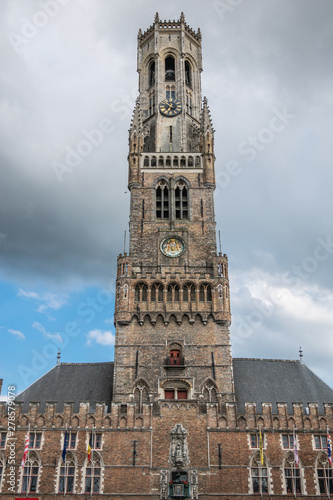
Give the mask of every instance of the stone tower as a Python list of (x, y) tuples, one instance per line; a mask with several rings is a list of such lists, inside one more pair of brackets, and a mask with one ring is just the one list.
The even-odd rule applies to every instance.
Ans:
[(183, 399), (200, 402), (215, 401), (222, 405), (227, 402), (234, 402), (234, 393), (229, 331), (231, 317), (230, 306), (227, 256), (217, 253), (213, 194), (215, 187), (214, 131), (206, 98), (201, 97), (201, 33), (193, 31), (186, 23), (182, 13), (178, 22), (161, 22), (157, 13), (154, 24), (144, 33), (138, 33), (137, 68), (139, 75), (139, 92), (129, 132), (129, 189), (131, 193), (129, 254), (118, 256), (115, 315), (116, 336), (113, 399), (114, 404), (134, 403), (138, 412), (148, 402), (158, 406), (158, 401)]

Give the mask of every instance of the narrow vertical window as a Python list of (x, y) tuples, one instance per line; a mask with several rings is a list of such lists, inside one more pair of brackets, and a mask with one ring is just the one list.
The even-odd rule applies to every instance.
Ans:
[(175, 61), (173, 57), (172, 56), (168, 56), (165, 60), (165, 81), (175, 81)]
[(188, 219), (188, 192), (185, 183), (181, 182), (180, 182), (176, 185), (175, 192), (175, 211), (176, 219), (182, 220), (184, 219)]
[(169, 217), (169, 190), (167, 185), (165, 181), (161, 181), (158, 186), (156, 190), (156, 218), (159, 219), (168, 219)]
[(192, 82), (191, 67), (188, 61), (185, 61), (185, 81), (186, 85), (190, 87), (192, 86)]
[(155, 83), (155, 61), (152, 61), (149, 66), (149, 87), (153, 86)]

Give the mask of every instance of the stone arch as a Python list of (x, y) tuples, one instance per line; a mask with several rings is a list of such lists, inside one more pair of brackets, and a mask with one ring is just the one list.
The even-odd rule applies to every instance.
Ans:
[(37, 426), (39, 427), (43, 427), (45, 424), (45, 420), (44, 416), (40, 415), (39, 417), (38, 415), (37, 422)]
[(288, 417), (287, 424), (288, 429), (294, 429), (295, 425), (295, 421), (291, 416), (289, 419)]
[(28, 417), (24, 415), (24, 416), (21, 417), (20, 421), (20, 425), (21, 427), (25, 427), (28, 426), (29, 421)]
[(198, 321), (202, 323), (203, 324), (205, 324), (205, 322), (203, 318), (202, 314), (198, 313), (195, 316), (195, 322)]
[(108, 417), (105, 417), (103, 423), (105, 428), (110, 428), (111, 426), (111, 421), (110, 417), (106, 416)]
[(221, 428), (227, 428), (227, 419), (225, 417), (221, 417), (218, 422), (218, 427)]
[(319, 422), (319, 426), (320, 430), (327, 430), (327, 421), (324, 417), (320, 418)]
[(217, 396), (218, 390), (216, 384), (212, 379), (208, 377), (204, 382), (202, 385), (202, 392), (204, 400), (204, 402), (217, 402), (218, 400)]
[(257, 418), (257, 427), (260, 428), (264, 428), (264, 419), (262, 417), (258, 417), (260, 418)]
[(74, 427), (78, 427), (79, 425), (79, 418), (77, 416), (73, 416), (75, 417), (72, 417), (71, 422), (71, 426)]
[(280, 427), (280, 422), (278, 418), (276, 417), (274, 417), (273, 420), (273, 429), (279, 429)]
[(138, 428), (142, 428), (143, 426), (143, 418), (141, 417), (137, 417), (135, 420), (135, 427)]
[(237, 427), (240, 429), (246, 429), (247, 425), (246, 419), (242, 416), (238, 418), (237, 423)]
[(90, 428), (95, 425), (95, 418), (91, 416), (90, 416), (87, 421), (87, 426)]
[(182, 317), (182, 322), (185, 323), (189, 323), (190, 319), (189, 315), (187, 314), (183, 314)]
[(63, 419), (59, 414), (57, 417), (56, 415), (55, 422), (55, 427), (60, 428), (58, 427), (62, 427), (63, 423)]
[(311, 422), (310, 418), (306, 417), (304, 420), (304, 424), (303, 422), (304, 427), (306, 430), (310, 430), (311, 428)]
[(126, 428), (127, 426), (127, 418), (123, 416), (123, 417), (120, 418), (119, 425), (120, 428)]
[(152, 322), (151, 315), (147, 313), (147, 314), (144, 315), (143, 322), (145, 324), (151, 324)]
[(175, 186), (178, 182), (182, 182), (186, 184), (187, 188), (191, 189), (191, 184), (189, 180), (185, 177), (182, 175), (180, 175), (176, 177), (174, 182), (175, 184)]

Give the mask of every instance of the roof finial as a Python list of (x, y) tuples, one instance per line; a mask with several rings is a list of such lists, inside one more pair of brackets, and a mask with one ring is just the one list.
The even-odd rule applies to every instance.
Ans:
[(184, 12), (181, 12), (180, 21), (181, 23), (185, 23), (185, 19)]
[(159, 18), (159, 14), (157, 11), (155, 15), (155, 20), (154, 21), (155, 23), (159, 23), (160, 19)]
[(303, 360), (303, 352), (301, 346), (299, 349), (299, 356), (301, 363)]
[(57, 354), (57, 365), (61, 364), (60, 363), (60, 361), (61, 355), (60, 349), (59, 347)]

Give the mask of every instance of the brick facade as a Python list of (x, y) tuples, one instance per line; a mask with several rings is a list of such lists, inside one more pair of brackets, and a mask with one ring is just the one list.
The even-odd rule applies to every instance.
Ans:
[[(286, 476), (289, 472), (300, 475), (300, 498), (316, 498), (321, 493), (316, 467), (327, 460), (327, 449), (324, 445), (328, 427), (333, 428), (333, 402), (327, 401), (323, 412), (319, 403), (295, 402), (289, 410), (286, 402), (271, 401), (258, 406), (253, 401), (245, 402), (245, 411), (240, 411), (235, 390), (229, 330), (231, 320), (228, 266), (227, 256), (217, 252), (214, 209), (214, 132), (206, 99), (201, 100), (201, 34), (186, 26), (183, 14), (179, 21), (160, 22), (157, 14), (153, 26), (138, 35), (138, 66), (140, 95), (136, 104), (129, 136), (129, 188), (131, 193), (129, 254), (118, 256), (115, 313), (116, 336), (112, 404), (109, 409), (104, 401), (91, 408), (89, 401), (80, 401), (79, 410), (74, 412), (74, 404), (65, 401), (60, 414), (51, 396), (43, 410), (40, 403), (31, 401), (27, 412), (19, 402), (16, 407), (15, 488), (10, 491), (10, 442), (8, 434), (0, 453), (2, 465), (1, 497), (7, 500), (23, 495), (21, 459), (27, 430), (40, 435), (41, 443), (37, 449), (31, 448), (28, 459), (35, 459), (36, 491), (32, 488), (28, 496), (51, 500), (65, 494), (60, 488), (61, 456), (66, 429), (76, 436), (75, 447), (67, 450), (66, 460), (73, 465), (73, 484), (67, 483), (71, 496), (91, 496), (85, 487), (88, 474), (97, 474), (97, 494), (119, 500), (136, 499), (198, 498), (202, 500), (241, 499), (260, 494), (278, 499), (288, 495)], [(173, 89), (182, 106), (181, 112), (172, 116), (163, 116), (157, 108)], [(284, 446), (295, 434), (300, 462), (297, 472), (287, 464), (294, 461), (293, 448)], [(92, 430), (102, 441), (93, 447), (91, 464), (87, 458), (87, 450)], [(8, 421), (5, 405), (0, 403), (0, 432), (7, 433)], [(260, 464), (259, 436), (262, 432), (264, 466)], [(260, 477), (258, 484), (253, 479), (257, 472)], [(316, 448), (319, 440), (324, 449)], [(175, 240), (165, 247), (167, 239)]]

